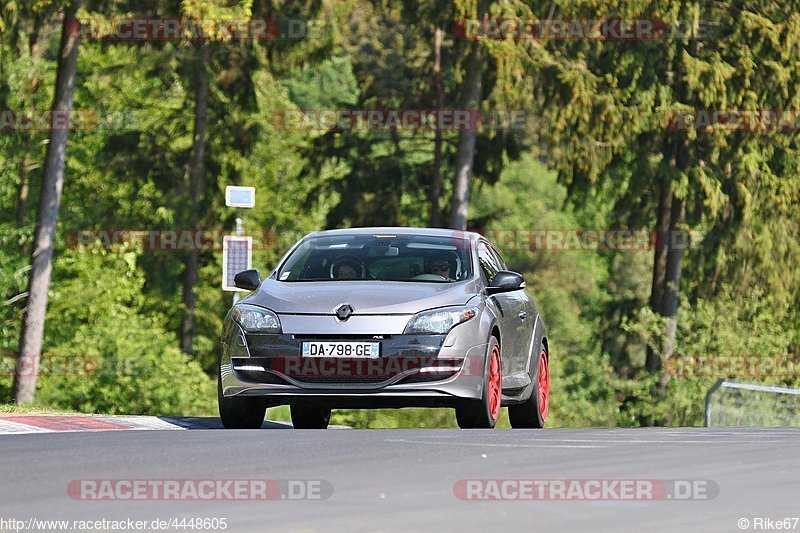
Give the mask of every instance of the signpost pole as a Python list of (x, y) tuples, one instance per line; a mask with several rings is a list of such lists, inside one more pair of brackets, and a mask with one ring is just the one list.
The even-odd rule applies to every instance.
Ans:
[[(243, 236), (244, 234), (242, 214), (241, 208), (237, 208), (237, 213), (235, 235), (238, 236)], [(233, 292), (233, 300), (232, 302), (234, 306), (239, 300), (240, 298), (240, 292)]]

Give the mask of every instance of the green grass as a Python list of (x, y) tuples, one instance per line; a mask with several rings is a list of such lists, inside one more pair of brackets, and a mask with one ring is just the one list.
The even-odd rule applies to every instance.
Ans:
[(13, 403), (11, 404), (0, 404), (0, 414), (73, 414), (74, 412), (62, 410), (58, 410), (45, 406), (33, 404), (18, 405)]

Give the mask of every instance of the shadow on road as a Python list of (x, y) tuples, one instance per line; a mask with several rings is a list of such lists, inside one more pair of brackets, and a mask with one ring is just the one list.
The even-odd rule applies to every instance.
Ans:
[[(224, 429), (219, 418), (213, 417), (165, 417), (163, 416), (158, 418), (168, 423), (190, 430), (201, 430)], [(265, 421), (260, 429), (292, 429), (292, 425), (288, 423), (280, 422)]]

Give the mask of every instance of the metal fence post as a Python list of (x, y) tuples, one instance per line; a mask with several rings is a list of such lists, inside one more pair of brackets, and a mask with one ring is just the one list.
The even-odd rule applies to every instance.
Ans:
[(705, 398), (705, 402), (704, 423), (705, 427), (711, 427), (711, 398), (714, 392), (721, 387), (725, 380), (723, 379), (718, 379), (714, 385), (707, 391)]

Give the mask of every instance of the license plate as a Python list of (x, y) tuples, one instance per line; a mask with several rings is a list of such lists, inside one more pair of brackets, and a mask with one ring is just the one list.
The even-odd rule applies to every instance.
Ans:
[(375, 358), (379, 357), (380, 342), (302, 342), (302, 357), (334, 357), (357, 358)]

